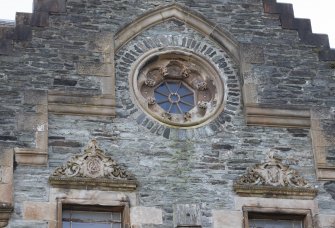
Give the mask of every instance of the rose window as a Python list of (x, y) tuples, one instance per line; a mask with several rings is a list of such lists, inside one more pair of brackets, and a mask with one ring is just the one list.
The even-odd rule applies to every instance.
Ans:
[(215, 69), (206, 61), (197, 56), (187, 55), (183, 52), (174, 51), (173, 53), (166, 53), (159, 55), (149, 56), (140, 63), (134, 74), (132, 82), (135, 96), (141, 108), (152, 117), (161, 122), (173, 127), (187, 127), (200, 125), (214, 118), (223, 108), (224, 95), (223, 84), (220, 77)]

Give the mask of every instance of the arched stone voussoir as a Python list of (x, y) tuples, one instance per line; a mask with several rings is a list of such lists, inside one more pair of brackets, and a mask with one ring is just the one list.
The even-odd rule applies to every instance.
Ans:
[(143, 31), (155, 25), (170, 19), (175, 19), (183, 22), (189, 26), (193, 28), (202, 34), (209, 37), (218, 44), (224, 49), (233, 57), (236, 62), (240, 62), (240, 46), (237, 40), (228, 32), (220, 28), (215, 24), (211, 22), (199, 13), (179, 4), (175, 3), (159, 7), (145, 13), (135, 20), (121, 28), (116, 32), (115, 37), (115, 50), (116, 52), (133, 38)]

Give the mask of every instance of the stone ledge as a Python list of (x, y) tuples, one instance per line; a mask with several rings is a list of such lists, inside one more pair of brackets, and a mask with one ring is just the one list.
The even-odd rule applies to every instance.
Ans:
[(296, 128), (309, 128), (311, 124), (310, 117), (310, 111), (306, 109), (299, 109), (291, 107), (284, 108), (272, 107), (262, 107), (258, 105), (249, 105), (245, 107), (247, 125), (258, 125), (275, 127)]
[(317, 166), (316, 171), (317, 176), (318, 180), (322, 180), (325, 181), (330, 180), (334, 180), (335, 178), (335, 166), (330, 166), (326, 164), (317, 163), (316, 166)]
[(48, 159), (48, 155), (47, 151), (31, 148), (14, 148), (15, 154), (15, 160), (18, 164), (27, 165), (39, 166), (43, 166), (47, 165)]
[(6, 227), (8, 224), (8, 222), (10, 218), (11, 214), (13, 210), (14, 209), (12, 205), (5, 203), (1, 203), (0, 201), (0, 227)]
[(240, 196), (249, 197), (255, 197), (276, 198), (284, 198), (305, 199), (314, 199), (317, 194), (318, 191), (315, 189), (300, 188), (284, 187), (280, 187), (264, 186), (244, 185), (240, 185), (234, 184), (233, 188), (236, 193)]
[(51, 176), (49, 179), (49, 182), (52, 186), (61, 188), (82, 189), (90, 190), (97, 189), (101, 190), (124, 191), (132, 191), (136, 190), (137, 186), (137, 182), (134, 180), (112, 180), (105, 178), (97, 178), (99, 179), (91, 178), (87, 178), (55, 177)]
[(116, 116), (115, 107), (115, 98), (112, 96), (95, 97), (87, 96), (71, 96), (63, 95), (49, 94), (48, 99), (49, 104), (48, 105), (48, 111), (57, 114), (83, 115), (98, 116), (103, 116), (114, 117)]

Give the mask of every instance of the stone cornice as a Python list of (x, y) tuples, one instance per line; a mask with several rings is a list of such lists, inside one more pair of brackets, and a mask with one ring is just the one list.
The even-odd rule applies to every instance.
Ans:
[(260, 126), (258, 125), (274, 127), (297, 128), (310, 128), (311, 124), (311, 119), (310, 108), (306, 107), (289, 106), (289, 105), (277, 107), (272, 105), (260, 104), (245, 104), (245, 113), (246, 117), (247, 125), (253, 125)]

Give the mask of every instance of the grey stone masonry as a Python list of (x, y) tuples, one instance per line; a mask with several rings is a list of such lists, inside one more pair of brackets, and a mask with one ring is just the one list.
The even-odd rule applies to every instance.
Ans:
[[(294, 19), (293, 15), (285, 13), (290, 7), (271, 0), (160, 0), (79, 0), (35, 0), (33, 14), (17, 14), (15, 26), (0, 22), (0, 154), (7, 149), (20, 148), (36, 149), (38, 155), (40, 143), (39, 134), (45, 134), (47, 161), (40, 166), (14, 163), (13, 186), (14, 209), (9, 220), (9, 227), (55, 227), (56, 219), (37, 214), (29, 213), (29, 204), (56, 206), (51, 200), (54, 189), (47, 182), (53, 171), (73, 156), (82, 153), (88, 141), (95, 138), (103, 150), (123, 167), (133, 173), (138, 183), (130, 209), (152, 208), (161, 212), (161, 219), (139, 222), (133, 228), (169, 228), (184, 224), (202, 228), (221, 227), (214, 218), (214, 211), (228, 211), (242, 213), (242, 209), (237, 207), (236, 194), (233, 190), (233, 183), (250, 167), (263, 162), (271, 148), (288, 165), (299, 172), (310, 184), (319, 190), (315, 203), (318, 213), (333, 218), (335, 207), (335, 185), (333, 179), (318, 179), (314, 157), (315, 143), (309, 128), (299, 128), (247, 126), (245, 112), (246, 94), (256, 96), (254, 106), (279, 108), (296, 107), (308, 110), (322, 108), (330, 110), (327, 118), (319, 118), (321, 125), (315, 128), (315, 132), (322, 132), (328, 136), (326, 142), (316, 142), (326, 151), (324, 156), (326, 169), (334, 172), (335, 162), (335, 114), (335, 88), (334, 51), (324, 44), (327, 40), (325, 36), (309, 34), (309, 22)], [(165, 48), (186, 50), (199, 56), (213, 66), (224, 83), (225, 100), (223, 110), (211, 121), (199, 127), (177, 128), (160, 122), (142, 110), (131, 92), (131, 75), (136, 61), (148, 52)], [(142, 15), (165, 5), (178, 3), (181, 9), (200, 20), (204, 20), (212, 31), (208, 31), (208, 35), (187, 24), (187, 16), (183, 21), (174, 17), (155, 24), (135, 35), (115, 51), (111, 48), (106, 51), (100, 40), (109, 40)], [(87, 108), (99, 113), (99, 105), (89, 106), (97, 99), (106, 106), (103, 99), (115, 99), (115, 104), (111, 105), (117, 115), (80, 115), (59, 112), (43, 112), (50, 103), (50, 96), (54, 94), (75, 97), (80, 103), (78, 108)], [(213, 31), (221, 31), (236, 43), (241, 57), (244, 50), (251, 46), (248, 52), (255, 52), (256, 59), (248, 56), (248, 65), (233, 57), (228, 46), (223, 46), (216, 40)], [(104, 97), (106, 87), (115, 89), (115, 94)], [(87, 63), (84, 74), (78, 70), (78, 63)], [(248, 94), (244, 89), (246, 84), (252, 84), (253, 90)], [(101, 66), (103, 73), (87, 66)], [(102, 68), (116, 61), (108, 71)], [(55, 216), (57, 211), (50, 209), (49, 215)], [(43, 211), (43, 207), (36, 207), (36, 211)], [(242, 74), (243, 69), (248, 73), (248, 77)], [(84, 98), (92, 98), (88, 104)], [(285, 15), (291, 16), (286, 21)], [(188, 214), (194, 217), (185, 218)]]

